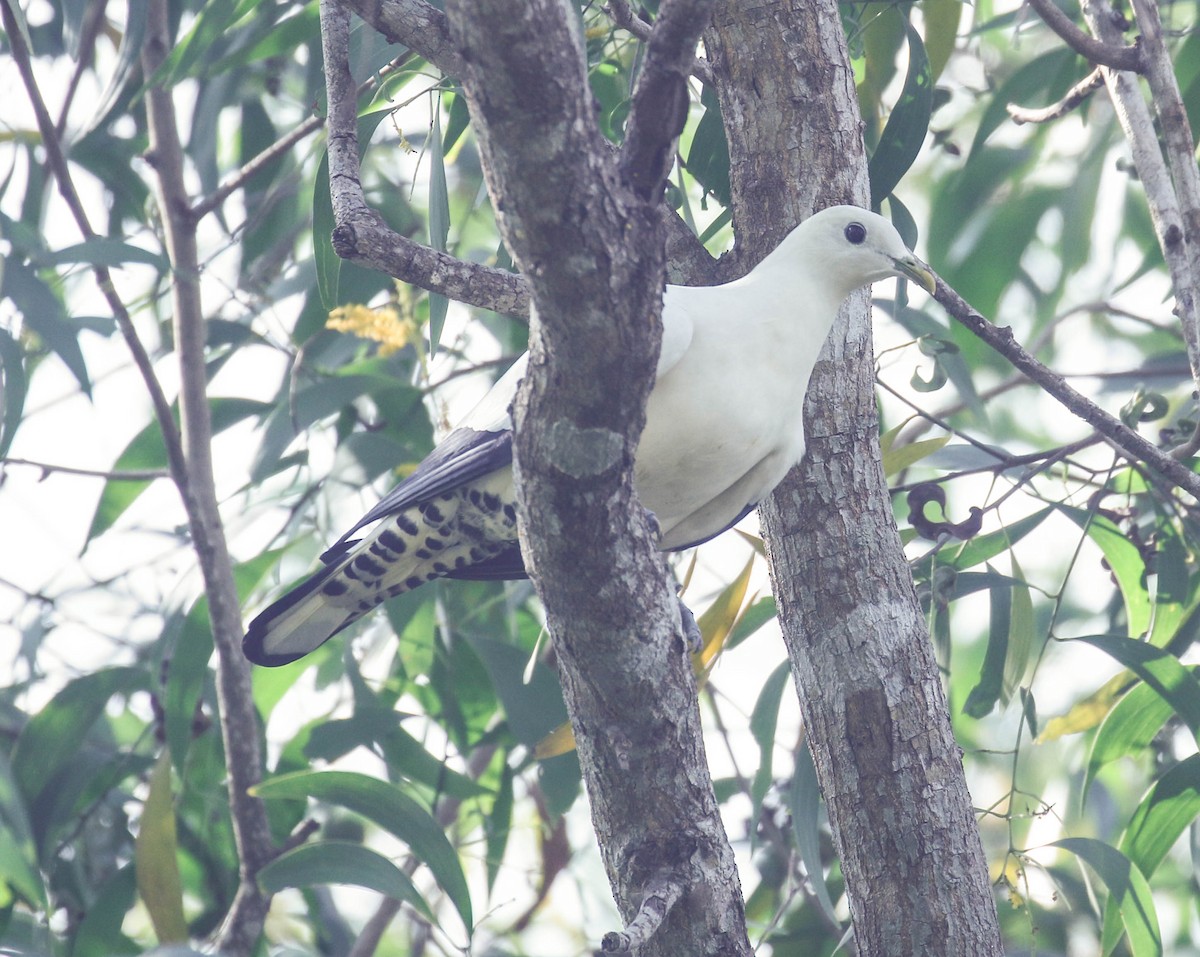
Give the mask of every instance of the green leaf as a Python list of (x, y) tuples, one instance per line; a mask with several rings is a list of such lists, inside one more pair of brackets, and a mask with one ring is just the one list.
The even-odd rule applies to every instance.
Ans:
[(1098, 840), (1087, 838), (1066, 838), (1049, 845), (1067, 850), (1091, 866), (1108, 888), (1111, 900), (1115, 901), (1128, 937), (1132, 957), (1159, 957), (1162, 953), (1161, 937), (1151, 892), (1144, 876), (1120, 851)]
[(91, 382), (79, 339), (84, 327), (68, 316), (60, 299), (37, 274), (13, 257), (7, 257), (0, 279), (0, 297), (9, 297), (21, 313), (25, 326), (34, 333), (46, 347), (59, 356), (87, 396), (91, 397)]
[(85, 263), (92, 265), (112, 267), (135, 263), (153, 266), (162, 273), (170, 267), (167, 259), (162, 255), (117, 239), (97, 236), (65, 248), (45, 253), (37, 258), (37, 266), (53, 266), (63, 264)]
[(135, 861), (138, 889), (149, 915), (160, 944), (183, 942), (188, 939), (188, 929), (183, 910), (182, 885), (176, 856), (177, 848), (175, 820), (171, 782), (171, 762), (169, 750), (164, 748), (151, 775), (148, 794), (143, 806), (135, 847)]
[(958, 28), (964, 6), (963, 0), (923, 0), (920, 7), (925, 27), (925, 46), (929, 57), (931, 82), (935, 83), (940, 76), (955, 46)]
[(932, 107), (933, 86), (929, 60), (922, 39), (912, 24), (906, 22), (905, 27), (908, 41), (909, 59), (905, 82), (898, 101), (891, 113), (869, 162), (869, 173), (872, 208), (878, 210), (886, 197), (893, 191), (918, 155), (928, 130)]
[(951, 437), (949, 433), (942, 436), (910, 443), (897, 449), (889, 447), (883, 454), (883, 464), (885, 475), (889, 477), (896, 475), (932, 453), (937, 451), (947, 444)]
[(1132, 671), (1167, 701), (1196, 737), (1200, 738), (1200, 681), (1171, 653), (1150, 644), (1121, 636), (1098, 635), (1078, 637), (1070, 640), (1089, 644), (1103, 651)]
[(1082, 528), (1101, 550), (1118, 583), (1125, 605), (1129, 635), (1140, 636), (1148, 629), (1151, 619), (1151, 602), (1146, 586), (1146, 567), (1141, 552), (1117, 526), (1105, 516), (1082, 509), (1066, 506), (1057, 506), (1063, 513)]
[(987, 534), (975, 537), (962, 545), (954, 556), (952, 564), (955, 569), (964, 571), (990, 559), (1011, 548), (1034, 530), (1054, 511), (1053, 507), (1047, 507), (1008, 526)]
[(521, 648), (504, 642), (471, 636), (471, 644), (491, 677), (496, 694), (500, 698), (513, 733), (521, 742), (532, 748), (547, 734), (568, 718), (558, 678), (545, 664), (536, 661), (527, 681), (526, 670), (529, 664), (529, 654)]
[[(1135, 754), (1147, 747), (1174, 713), (1173, 705), (1148, 684), (1139, 682), (1115, 703), (1104, 718), (1091, 742), (1082, 790), (1082, 801), (1086, 799), (1091, 784), (1102, 767), (1119, 758)], [(1196, 666), (1190, 669), (1195, 677)]]
[[(105, 485), (98, 502), (85, 541), (85, 546), (110, 528), (151, 483), (147, 481), (111, 479)], [(131, 440), (113, 465), (114, 472), (167, 470), (168, 465), (166, 449), (157, 421), (153, 421)], [(260, 414), (270, 408), (269, 404), (250, 399), (217, 397), (209, 400), (213, 433), (218, 434), (250, 416)]]
[(21, 421), (28, 383), (24, 362), (24, 352), (20, 345), (5, 329), (0, 328), (0, 407), (2, 414), (0, 421), (0, 460), (7, 454)]
[(14, 895), (33, 907), (44, 910), (48, 907), (46, 889), (38, 869), (37, 851), (27, 811), (27, 805), (6, 755), (0, 751), (0, 909), (10, 904)]
[(790, 676), (790, 663), (785, 661), (774, 670), (764, 683), (750, 719), (750, 729), (760, 749), (760, 760), (751, 788), (752, 807), (760, 807), (763, 799), (772, 782), (773, 756), (779, 711), (783, 694)]
[(1010, 555), (1013, 578), (1019, 582), (1011, 587), (1011, 609), (1008, 648), (1004, 669), (1002, 699), (1006, 703), (1023, 680), (1027, 670), (1034, 646), (1035, 619), (1030, 588), (1024, 583), (1025, 575), (1017, 560), (1016, 555), (1014, 551)]
[(312, 772), (306, 771), (267, 780), (255, 789), (257, 794), (265, 799), (311, 797), (344, 807), (367, 818), (405, 842), (418, 860), (427, 865), (440, 885), (453, 902), (468, 930), (473, 928), (471, 900), (464, 875), (456, 853), (437, 822), (426, 810), (396, 786), (358, 773), (337, 771)]
[[(440, 108), (436, 106), (433, 110), (433, 125), (429, 143), (430, 175), (429, 189), (430, 193), (428, 225), (430, 244), (433, 249), (446, 252), (450, 222), (449, 199), (443, 151)], [(448, 308), (448, 299), (445, 295), (429, 292), (429, 317), (430, 357), (435, 354), (439, 344)]]
[(500, 871), (511, 830), (514, 807), (513, 770), (506, 762), (502, 765), (500, 781), (495, 801), (484, 823), (486, 837), (487, 885), (490, 893), (494, 890), (496, 881)]
[(318, 165), (314, 180), (312, 207), (312, 233), (318, 290), (322, 306), (328, 312), (340, 304), (338, 289), (342, 261), (333, 248), (332, 236), (335, 226), (329, 178), (328, 157), (327, 152)]
[(257, 877), (258, 883), (266, 893), (273, 894), (286, 888), (302, 888), (321, 885), (338, 884), (364, 887), (389, 897), (409, 903), (430, 920), (435, 920), (429, 906), (408, 876), (383, 856), (359, 844), (340, 841), (321, 841), (300, 846), (282, 854), (259, 871)]
[[(1003, 681), (1008, 651), (1012, 604), (1012, 589), (1000, 583), (989, 588), (991, 613), (987, 647), (979, 681), (969, 694), (962, 711), (975, 719), (983, 718), (992, 711), (1003, 690)], [(996, 574), (989, 564), (988, 571)]]
[[(722, 206), (729, 207), (731, 197), (729, 152), (718, 98), (715, 91), (707, 85), (701, 95), (701, 103), (705, 111), (696, 127), (687, 156), (686, 165), (687, 172), (700, 184), (706, 194), (712, 194)], [(700, 242), (705, 242), (708, 237), (703, 235)]]
[(94, 672), (75, 679), (58, 692), (22, 729), (12, 755), (13, 774), (28, 805), (33, 806), (44, 800), (44, 793), (57, 774), (74, 761), (92, 726), (103, 714), (109, 700), (115, 695), (127, 695), (149, 688), (148, 676), (143, 670), (131, 667), (118, 667)]
[[(1119, 848), (1147, 879), (1151, 877), (1182, 833), (1192, 825), (1200, 814), (1200, 755), (1193, 755), (1169, 769), (1149, 790), (1140, 802), (1122, 836)], [(1105, 908), (1102, 941), (1102, 953), (1109, 954), (1120, 940), (1121, 928), (1118, 910), (1110, 899)]]
[(795, 766), (789, 796), (789, 806), (791, 810), (793, 837), (818, 903), (826, 918), (834, 926), (841, 926), (828, 890), (821, 858), (819, 822), (821, 797), (814, 764), (808, 747), (803, 745), (796, 751)]

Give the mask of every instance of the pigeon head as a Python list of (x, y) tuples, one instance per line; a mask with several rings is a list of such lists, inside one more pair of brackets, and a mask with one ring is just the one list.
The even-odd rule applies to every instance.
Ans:
[(883, 217), (862, 208), (842, 205), (821, 210), (799, 225), (783, 242), (780, 248), (787, 248), (789, 258), (802, 262), (805, 269), (836, 286), (843, 297), (860, 287), (891, 276), (911, 280), (932, 294), (936, 285), (931, 270), (907, 248), (893, 225)]

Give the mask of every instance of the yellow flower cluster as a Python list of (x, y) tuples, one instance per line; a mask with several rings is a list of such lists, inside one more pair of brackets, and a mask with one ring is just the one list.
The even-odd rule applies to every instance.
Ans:
[(385, 358), (406, 346), (413, 338), (417, 331), (416, 323), (409, 317), (403, 317), (398, 307), (391, 304), (375, 308), (356, 304), (336, 308), (330, 312), (325, 327), (335, 331), (349, 332), (359, 337), (380, 343), (379, 354)]

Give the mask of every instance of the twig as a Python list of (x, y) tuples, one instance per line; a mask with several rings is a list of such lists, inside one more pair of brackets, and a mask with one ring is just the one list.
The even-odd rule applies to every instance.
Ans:
[[(649, 39), (654, 27), (636, 15), (626, 0), (610, 0), (603, 9), (616, 26), (627, 31), (640, 40), (645, 41)], [(687, 71), (706, 84), (712, 84), (714, 80), (710, 64), (704, 59), (692, 57)]]
[(605, 934), (601, 942), (601, 948), (604, 953), (628, 953), (643, 946), (659, 928), (671, 908), (682, 895), (684, 889), (682, 876), (673, 871), (665, 871), (656, 875), (648, 881), (638, 913), (622, 932), (610, 932)]
[[(902, 494), (922, 485), (946, 483), (964, 477), (990, 472), (1007, 471), (1018, 466), (1035, 464), (1048, 461), (1056, 462), (1103, 441), (1102, 437), (1095, 432), (1071, 443), (1052, 449), (999, 458), (996, 463), (963, 469), (917, 482), (913, 482), (889, 487), (889, 494)], [(1086, 466), (1078, 465), (1085, 471), (1091, 471)]]
[[(1200, 382), (1200, 331), (1197, 327), (1196, 263), (1190, 250), (1179, 200), (1162, 154), (1153, 118), (1135, 78), (1129, 73), (1105, 70), (1105, 80), (1118, 120), (1131, 150), (1138, 176), (1144, 188), (1153, 227), (1170, 273), (1176, 298), (1176, 312), (1181, 321), (1194, 381)], [(1104, 41), (1119, 36), (1112, 8), (1106, 0), (1083, 0), (1083, 13), (1091, 29)]]
[(1038, 124), (1052, 121), (1061, 117), (1078, 107), (1090, 97), (1092, 93), (1104, 84), (1104, 76), (1100, 67), (1096, 67), (1090, 74), (1070, 89), (1064, 97), (1055, 104), (1042, 108), (1028, 108), (1010, 103), (1005, 108), (1014, 122), (1019, 125), (1030, 123)]
[[(239, 886), (216, 940), (218, 949), (231, 955), (249, 955), (257, 944), (270, 900), (257, 885), (256, 874), (276, 853), (263, 801), (248, 792), (261, 780), (262, 760), (258, 734), (246, 732), (258, 726), (258, 715), (253, 701), (248, 664), (240, 652), (241, 615), (215, 491), (211, 446), (212, 433), (205, 358), (205, 326), (200, 293), (200, 270), (196, 230), (184, 178), (184, 157), (171, 90), (151, 85), (145, 93), (150, 149), (146, 157), (155, 171), (163, 226), (172, 268), (173, 331), (180, 375), (179, 405), (188, 481), (183, 497), (194, 547), (202, 573), (217, 656), (217, 690), (232, 824), (240, 867)], [(148, 7), (142, 66), (145, 76), (154, 76), (172, 47), (167, 0), (152, 0)]]
[(1137, 46), (1125, 46), (1103, 41), (1084, 32), (1051, 0), (1029, 0), (1030, 4), (1050, 29), (1060, 37), (1070, 47), (1090, 62), (1123, 71), (1143, 72), (1142, 53)]
[(19, 465), (37, 468), (43, 472), (43, 478), (52, 473), (58, 473), (89, 477), (102, 478), (111, 481), (152, 481), (157, 479), (170, 477), (170, 472), (162, 470), (141, 470), (115, 471), (94, 470), (41, 462), (20, 458), (0, 458), (0, 467), (8, 465)]
[(1200, 477), (1178, 461), (1076, 391), (1059, 375), (1046, 367), (1016, 342), (1010, 328), (994, 326), (980, 315), (951, 287), (938, 276), (935, 298), (953, 318), (1007, 359), (1014, 367), (1027, 376), (1074, 414), (1092, 426), (1134, 460), (1139, 460), (1195, 498), (1200, 499)]

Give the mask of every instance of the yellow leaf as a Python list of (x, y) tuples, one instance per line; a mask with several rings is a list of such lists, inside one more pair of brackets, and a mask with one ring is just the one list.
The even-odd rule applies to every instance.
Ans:
[(1099, 724), (1129, 687), (1134, 678), (1130, 672), (1124, 671), (1111, 679), (1091, 695), (1075, 704), (1066, 714), (1053, 718), (1047, 722), (1037, 739), (1038, 744), (1054, 740), (1069, 734), (1077, 733), (1091, 729)]
[(169, 751), (165, 746), (151, 775), (149, 790), (142, 812), (135, 848), (135, 866), (139, 893), (148, 911), (160, 944), (186, 942), (189, 936), (183, 910), (181, 880), (176, 856), (177, 844), (171, 785), (171, 764)]
[(710, 671), (715, 659), (726, 643), (732, 630), (740, 619), (747, 605), (746, 596), (755, 559), (752, 555), (741, 572), (717, 597), (696, 622), (702, 635), (701, 650), (693, 658), (693, 666), (696, 674), (701, 683)]
[(548, 734), (535, 746), (534, 756), (538, 761), (568, 753), (575, 749), (575, 740), (569, 722), (565, 722)]

